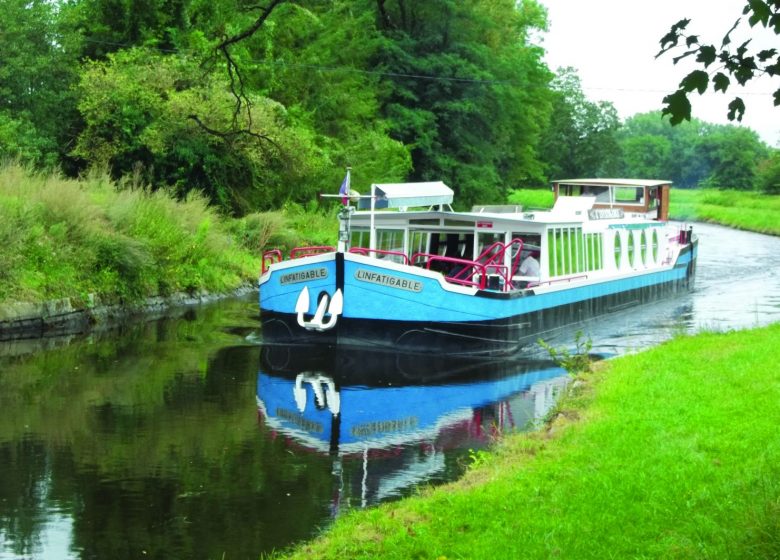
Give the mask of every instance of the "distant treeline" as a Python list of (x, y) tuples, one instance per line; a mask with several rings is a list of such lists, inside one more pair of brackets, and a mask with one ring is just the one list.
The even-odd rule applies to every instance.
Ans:
[(268, 0), (260, 4), (241, 0), (0, 0), (0, 157), (17, 160), (43, 170), (59, 169), (72, 178), (95, 169), (137, 185), (169, 186), (180, 198), (195, 190), (227, 212), (237, 215), (315, 200), (317, 192), (337, 190), (347, 165), (353, 169), (353, 186), (359, 190), (376, 181), (442, 180), (456, 188), (459, 206), (504, 201), (510, 189), (544, 186), (553, 178), (607, 175), (670, 179), (682, 187), (705, 186), (767, 191), (780, 188), (780, 157), (751, 130), (694, 121), (673, 129), (658, 113), (638, 115), (622, 124), (612, 103), (588, 101), (573, 69), (548, 69), (538, 40), (548, 24), (545, 8), (534, 0), (428, 0), (422, 3), (399, 0)]

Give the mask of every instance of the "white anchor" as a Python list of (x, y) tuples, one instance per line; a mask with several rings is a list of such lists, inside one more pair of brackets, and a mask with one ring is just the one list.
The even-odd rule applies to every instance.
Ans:
[[(310, 301), (308, 287), (304, 286), (296, 302), (295, 311), (297, 314), (297, 321), (299, 325), (307, 330), (325, 331), (330, 329), (335, 326), (339, 316), (343, 311), (343, 296), (341, 290), (338, 288), (331, 298), (326, 294), (320, 301), (314, 314), (310, 321), (305, 320), (304, 315), (308, 312)], [(328, 315), (327, 321), (325, 319), (326, 311)]]
[(301, 414), (305, 411), (307, 400), (307, 395), (304, 383), (311, 385), (314, 395), (316, 405), (321, 409), (327, 407), (334, 416), (340, 414), (340, 396), (339, 392), (336, 388), (334, 380), (330, 377), (316, 372), (301, 372), (296, 377), (295, 384), (293, 389), (293, 393), (296, 405)]

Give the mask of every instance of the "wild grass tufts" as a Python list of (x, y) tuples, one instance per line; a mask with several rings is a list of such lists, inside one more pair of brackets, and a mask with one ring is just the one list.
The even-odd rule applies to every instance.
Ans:
[[(202, 197), (194, 196), (180, 202), (164, 190), (152, 191), (140, 188), (120, 188), (105, 175), (93, 174), (79, 181), (35, 173), (13, 163), (0, 169), (0, 301), (40, 301), (68, 297), (86, 300), (88, 294), (99, 294), (105, 301), (131, 301), (177, 291), (226, 291), (256, 277), (259, 262), (257, 249), (251, 251), (235, 235), (231, 221), (217, 214)], [(258, 236), (250, 226), (243, 229), (246, 236)]]

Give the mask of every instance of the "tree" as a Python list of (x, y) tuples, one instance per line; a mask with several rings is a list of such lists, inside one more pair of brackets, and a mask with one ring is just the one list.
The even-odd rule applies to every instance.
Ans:
[(610, 102), (601, 101), (595, 103), (587, 99), (581, 88), (581, 82), (575, 68), (561, 68), (551, 85), (553, 93), (553, 109), (549, 125), (542, 138), (541, 149), (542, 158), (546, 165), (549, 179), (559, 179), (586, 176), (600, 176), (613, 174), (618, 164), (619, 152), (615, 134), (620, 125), (616, 109)]
[[(647, 177), (672, 180), (676, 186), (686, 188), (696, 188), (711, 172), (706, 159), (702, 157), (700, 146), (701, 140), (712, 132), (714, 126), (695, 118), (676, 126), (671, 126), (669, 116), (663, 117), (659, 111), (633, 115), (624, 122), (617, 135), (623, 159), (620, 174), (624, 176), (643, 176), (644, 171), (648, 173)], [(642, 153), (643, 146), (653, 152), (652, 158), (646, 153)], [(654, 168), (654, 173), (649, 175)]]
[(757, 167), (758, 186), (761, 191), (767, 194), (780, 195), (780, 150), (773, 149), (766, 159), (760, 161)]
[(459, 204), (465, 207), (478, 202), (501, 202), (509, 186), (543, 180), (543, 171), (537, 150), (539, 139), (550, 110), (548, 83), (551, 76), (542, 61), (543, 50), (529, 44), (529, 33), (546, 26), (546, 14), (535, 1), (490, 0), (479, 2), (463, 2), (455, 0), (436, 0), (412, 3), (401, 0), (376, 0), (376, 15), (383, 42), (373, 64), (384, 73), (381, 86), (384, 90), (382, 113), (388, 120), (391, 135), (411, 148), (414, 180), (445, 180), (457, 191)]
[[(734, 49), (731, 35), (739, 26), (742, 18), (738, 18), (722, 39), (719, 48), (712, 44), (702, 43), (697, 35), (686, 33), (691, 19), (679, 20), (660, 41), (661, 49), (656, 58), (670, 51), (685, 51), (674, 58), (674, 64), (693, 55), (701, 67), (684, 76), (677, 91), (664, 97), (663, 115), (671, 115), (671, 124), (675, 125), (691, 118), (691, 103), (687, 95), (695, 91), (702, 95), (711, 85), (714, 91), (726, 92), (734, 80), (742, 86), (759, 75), (765, 74), (772, 77), (780, 77), (780, 54), (776, 48), (763, 49), (757, 52), (750, 49), (751, 37)], [(741, 13), (747, 17), (750, 27), (755, 29), (756, 25), (776, 35), (780, 34), (780, 0), (748, 0)], [(728, 119), (740, 121), (745, 111), (745, 102), (737, 95), (728, 105)], [(780, 86), (774, 91), (774, 106), (780, 105)], [(717, 61), (718, 66), (710, 68)]]
[(703, 182), (702, 186), (716, 188), (746, 190), (754, 190), (757, 185), (757, 163), (765, 159), (768, 154), (768, 149), (755, 132), (750, 129), (728, 125), (721, 125), (715, 127), (712, 133), (702, 138), (698, 148), (701, 158), (705, 160), (709, 167), (709, 174)]
[(63, 45), (64, 40), (57, 27), (57, 14), (54, 3), (41, 0), (0, 0), (0, 6), (3, 16), (0, 21), (0, 156), (17, 158), (41, 167), (53, 167), (58, 164), (67, 144), (75, 116), (75, 99), (70, 88), (76, 78), (76, 59)]
[[(252, 95), (254, 127), (261, 132), (231, 132), (230, 122), (235, 118), (229, 86), (220, 74), (192, 81), (198, 74), (196, 61), (180, 56), (165, 56), (146, 49), (128, 49), (109, 55), (107, 61), (95, 61), (86, 65), (78, 89), (80, 95), (79, 108), (86, 124), (72, 153), (92, 166), (108, 167), (115, 178), (135, 173), (152, 186), (171, 185), (181, 197), (195, 189), (201, 190), (216, 204), (229, 211), (241, 213), (254, 209), (277, 207), (290, 196), (289, 185), (296, 185), (319, 164), (319, 157), (306, 130), (288, 126), (285, 107), (272, 99)], [(313, 186), (308, 184), (308, 191), (299, 190), (297, 194), (310, 198), (314, 197)]]

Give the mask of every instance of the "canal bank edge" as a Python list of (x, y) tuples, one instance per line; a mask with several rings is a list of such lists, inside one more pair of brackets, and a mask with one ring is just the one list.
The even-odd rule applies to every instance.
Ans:
[(195, 294), (187, 293), (178, 293), (167, 296), (156, 296), (134, 304), (103, 304), (99, 296), (90, 293), (85, 302), (79, 298), (67, 298), (38, 303), (24, 302), (0, 303), (0, 341), (35, 339), (81, 334), (96, 330), (111, 328), (134, 319), (148, 319), (161, 316), (171, 309), (199, 305), (230, 297), (239, 297), (257, 290), (255, 283), (246, 283), (228, 293), (211, 293), (202, 291)]

